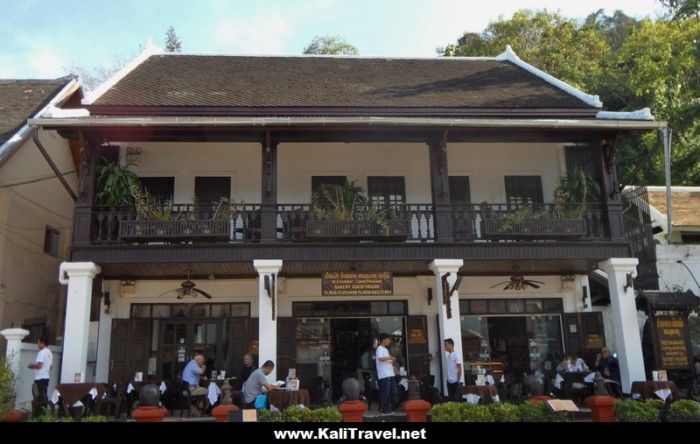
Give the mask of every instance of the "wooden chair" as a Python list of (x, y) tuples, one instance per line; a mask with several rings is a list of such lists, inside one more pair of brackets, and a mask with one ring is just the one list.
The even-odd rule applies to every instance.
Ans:
[[(114, 417), (119, 418), (122, 413), (123, 402), (125, 404), (123, 384), (116, 383), (114, 384), (107, 384), (106, 389), (106, 397), (95, 400), (95, 405), (94, 412), (99, 415), (105, 414), (105, 416), (110, 416), (111, 412), (114, 411)], [(106, 415), (104, 412), (105, 408), (107, 408)]]

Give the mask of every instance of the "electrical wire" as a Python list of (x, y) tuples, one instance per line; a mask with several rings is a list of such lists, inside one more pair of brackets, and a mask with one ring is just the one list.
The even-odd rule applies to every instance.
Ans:
[[(28, 202), (48, 212), (64, 219), (70, 222), (71, 218), (64, 215), (56, 212), (40, 204), (24, 195), (16, 190), (12, 188), (7, 188), (7, 190)], [(1, 180), (0, 182), (0, 186), (5, 184)]]
[[(43, 176), (39, 176), (35, 178), (26, 180), (21, 182), (17, 182), (13, 183), (0, 185), (0, 189), (7, 188), (24, 185), (41, 182), (46, 180), (57, 179), (56, 175), (51, 175)], [(65, 176), (77, 173), (76, 169), (71, 171), (61, 173), (62, 176)]]
[(698, 283), (698, 281), (695, 277), (691, 270), (683, 260), (678, 260), (677, 262), (685, 267), (691, 276), (695, 283), (698, 288), (700, 288), (700, 283)]

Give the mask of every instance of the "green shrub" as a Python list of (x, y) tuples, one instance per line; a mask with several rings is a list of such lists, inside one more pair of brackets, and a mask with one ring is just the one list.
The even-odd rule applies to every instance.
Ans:
[(307, 418), (306, 422), (342, 422), (342, 416), (338, 410), (332, 407), (324, 407), (326, 408), (307, 409)]
[(495, 422), (520, 422), (521, 418), (520, 408), (516, 405), (508, 403), (503, 403), (499, 402), (497, 403), (493, 403), (488, 406), (494, 418)]
[(462, 416), (461, 403), (453, 402), (447, 402), (432, 406), (432, 422), (462, 422)]
[(284, 422), (306, 422), (305, 420), (307, 416), (307, 409), (299, 406), (292, 406), (287, 408), (282, 411), (282, 417)]
[(96, 415), (92, 415), (90, 416), (82, 417), (81, 422), (90, 423), (102, 423), (107, 422), (107, 418), (106, 416)]
[(461, 407), (461, 422), (494, 422), (494, 417), (490, 410), (488, 406), (480, 405), (476, 404), (462, 403), (460, 407)]
[(262, 410), (258, 410), (257, 414), (259, 422), (281, 422), (283, 421), (281, 412), (272, 412), (269, 410), (264, 409)]
[(5, 358), (0, 358), (0, 419), (5, 417), (8, 413), (14, 409), (16, 392), (15, 391), (15, 377), (9, 364)]
[(652, 399), (648, 399), (644, 402), (650, 405), (651, 405), (659, 411), (661, 411), (666, 403), (660, 399), (656, 398)]
[(686, 422), (690, 421), (695, 422), (700, 422), (700, 403), (692, 400), (683, 399), (676, 401), (671, 404), (669, 417), (671, 421), (678, 422)]
[(619, 400), (615, 402), (614, 411), (616, 420), (622, 422), (654, 422), (659, 420), (659, 412), (654, 404), (632, 400)]
[(550, 411), (550, 410), (544, 402), (538, 403), (528, 402), (527, 401), (519, 406), (519, 411), (522, 422), (564, 422), (568, 420), (565, 414)]
[(57, 418), (53, 415), (49, 409), (44, 408), (42, 411), (41, 415), (36, 416), (31, 420), (34, 422), (56, 422)]
[(308, 423), (331, 422), (342, 422), (342, 416), (338, 410), (332, 407), (313, 409), (306, 408), (299, 406), (292, 406), (285, 409), (281, 412), (272, 412), (268, 410), (262, 410), (258, 411), (258, 422), (291, 422)]

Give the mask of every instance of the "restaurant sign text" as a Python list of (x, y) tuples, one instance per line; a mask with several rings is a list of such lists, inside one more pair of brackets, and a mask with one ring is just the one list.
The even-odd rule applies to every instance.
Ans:
[(393, 274), (390, 272), (375, 272), (371, 273), (353, 272), (324, 272), (322, 276), (322, 295), (327, 296), (368, 296), (381, 295), (379, 296), (393, 295)]
[(662, 368), (667, 369), (688, 369), (690, 366), (687, 344), (685, 340), (685, 330), (686, 326), (685, 319), (680, 316), (656, 316), (656, 326), (658, 337)]

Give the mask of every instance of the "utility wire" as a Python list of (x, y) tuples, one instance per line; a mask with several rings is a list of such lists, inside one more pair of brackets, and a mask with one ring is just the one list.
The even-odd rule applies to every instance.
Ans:
[(691, 276), (695, 283), (698, 288), (700, 288), (700, 283), (698, 283), (698, 281), (695, 277), (690, 268), (685, 264), (683, 260), (678, 260), (677, 262), (685, 267)]
[[(0, 185), (0, 189), (35, 183), (47, 180), (57, 179), (56, 175), (52, 175), (42, 176), (32, 179), (28, 179), (24, 181), (7, 184)], [(70, 171), (61, 173), (63, 177), (64, 176), (74, 174), (78, 171), (75, 170)]]
[[(27, 197), (18, 191), (12, 188), (7, 188), (10, 192), (14, 194), (28, 202), (48, 212), (64, 219), (71, 222), (71, 218), (64, 215), (56, 212), (46, 207)], [(5, 184), (0, 180), (0, 186)]]

